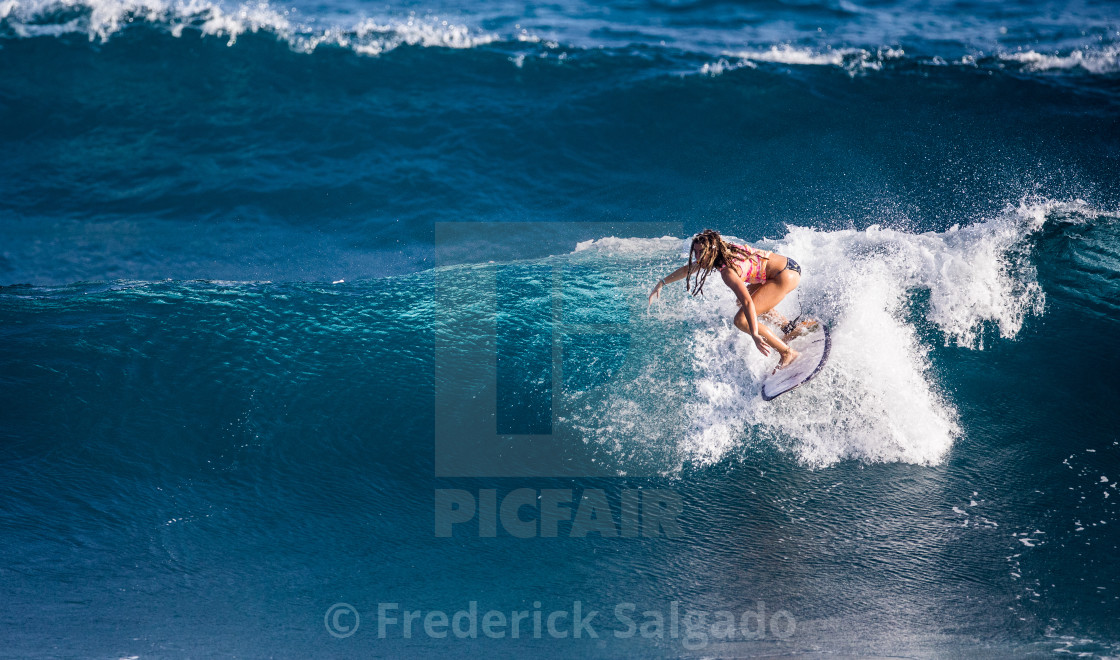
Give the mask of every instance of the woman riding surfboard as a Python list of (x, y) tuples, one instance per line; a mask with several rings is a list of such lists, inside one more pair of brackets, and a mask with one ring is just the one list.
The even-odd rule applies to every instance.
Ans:
[(758, 317), (769, 313), (778, 314), (773, 308), (799, 285), (801, 274), (800, 266), (791, 258), (779, 254), (728, 242), (715, 230), (707, 229), (692, 238), (688, 264), (677, 269), (659, 281), (649, 295), (649, 303), (658, 298), (664, 285), (682, 279), (686, 279), (686, 288), (693, 295), (701, 294), (708, 275), (714, 270), (719, 270), (723, 280), (739, 300), (740, 307), (734, 318), (735, 326), (752, 337), (758, 350), (765, 356), (773, 349), (779, 353), (780, 359), (777, 369), (785, 368), (800, 355), (786, 343), (796, 335), (798, 330), (789, 324), (784, 328), (785, 336), (780, 339), (767, 327), (758, 322)]

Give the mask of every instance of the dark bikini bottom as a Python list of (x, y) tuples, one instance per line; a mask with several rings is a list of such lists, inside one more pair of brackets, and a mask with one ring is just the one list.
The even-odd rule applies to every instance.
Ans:
[[(801, 269), (798, 263), (791, 258), (787, 257), (787, 265), (783, 270), (791, 270), (801, 275)], [(799, 316), (782, 327), (783, 334), (788, 334), (794, 330), (797, 326), (797, 322), (800, 318), (800, 313)]]

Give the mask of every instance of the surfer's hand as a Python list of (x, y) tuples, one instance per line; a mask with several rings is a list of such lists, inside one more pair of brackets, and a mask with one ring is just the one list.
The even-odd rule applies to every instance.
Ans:
[(769, 346), (760, 334), (755, 334), (751, 336), (757, 347), (763, 356), (768, 356), (771, 350)]
[(664, 280), (659, 280), (655, 287), (649, 295), (649, 299), (647, 305), (647, 309), (655, 299), (659, 299), (661, 290), (664, 284)]

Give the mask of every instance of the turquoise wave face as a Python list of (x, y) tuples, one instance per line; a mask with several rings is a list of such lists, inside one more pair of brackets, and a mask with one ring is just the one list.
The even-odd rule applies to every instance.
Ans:
[[(47, 390), (22, 392), (28, 405), (13, 408), (43, 416), (37, 423), (76, 418), (85, 407), (106, 408), (125, 391), (131, 406), (150, 411), (148, 424), (190, 430), (179, 392), (208, 394), (194, 403), (203, 418), (208, 407), (242, 409), (263, 385), (283, 387), (268, 396), (269, 435), (287, 425), (271, 406), (306, 399), (309, 412), (387, 395), (394, 403), (361, 413), (410, 409), (426, 435), (432, 387), (446, 387), (449, 420), (480, 408), (468, 400), (487, 390), (491, 406), (481, 413), (500, 435), (563, 434), (586, 453), (584, 473), (665, 476), (718, 463), (755, 443), (775, 444), (809, 467), (825, 467), (847, 459), (939, 465), (968, 430), (960, 411), (971, 403), (948, 374), (989, 351), (1014, 351), (1052, 317), (1070, 313), (1107, 326), (1115, 316), (1113, 245), (1117, 216), (1080, 204), (1032, 201), (967, 227), (917, 234), (879, 227), (831, 231), (794, 227), (781, 239), (754, 243), (796, 257), (806, 271), (802, 286), (778, 308), (789, 317), (806, 314), (830, 325), (835, 345), (828, 373), (790, 404), (754, 401), (769, 365), (728, 321), (737, 306), (732, 294), (717, 283), (695, 298), (675, 284), (648, 310), (645, 293), (656, 279), (680, 263), (685, 238), (605, 238), (583, 243), (573, 252), (522, 259), (453, 264), (415, 274), (349, 283), (249, 283), (194, 281), (83, 283), (59, 287), (12, 286), (2, 289), (8, 339), (8, 386), (64, 384), (75, 393), (59, 400), (65, 414), (31, 404)], [(529, 245), (556, 225), (475, 225)], [(76, 393), (89, 389), (103, 397), (98, 403)], [(232, 386), (237, 396), (215, 393)]]

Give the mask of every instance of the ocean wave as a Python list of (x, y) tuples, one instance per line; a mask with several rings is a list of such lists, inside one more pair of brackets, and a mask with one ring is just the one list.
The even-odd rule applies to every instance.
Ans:
[[(455, 284), (442, 314), (433, 316), (420, 283), (432, 274), (395, 276), (381, 283), (297, 284), (124, 281), (64, 286), (57, 293), (81, 297), (106, 292), (141, 298), (204, 294), (210, 305), (226, 304), (216, 294), (228, 291), (250, 306), (244, 293), (264, 286), (274, 297), (292, 290), (376, 298), (389, 328), (411, 328), (427, 317), (452, 348), (484, 345), (487, 329), (462, 322), (496, 305), (494, 273), (522, 270), (535, 295), (520, 295), (512, 278), (506, 278), (503, 290), (514, 288), (501, 302), (502, 316), (544, 338), (557, 331), (553, 314), (540, 315), (540, 272), (553, 273), (551, 295), (560, 294), (567, 337), (588, 339), (564, 344), (562, 383), (555, 397), (555, 435), (599, 448), (618, 475), (678, 475), (691, 466), (704, 467), (756, 448), (778, 448), (810, 468), (823, 468), (844, 460), (932, 465), (942, 462), (964, 430), (948, 383), (932, 358), (941, 345), (974, 351), (1019, 338), (1030, 319), (1044, 314), (1047, 301), (1039, 270), (1050, 262), (1035, 252), (1047, 230), (1112, 225), (1117, 216), (1080, 201), (1027, 198), (975, 223), (919, 234), (885, 226), (839, 230), (791, 226), (778, 240), (751, 240), (753, 244), (794, 256), (805, 270), (800, 288), (778, 308), (789, 318), (803, 311), (828, 323), (834, 340), (829, 365), (812, 384), (769, 403), (759, 397), (760, 383), (776, 359), (760, 357), (750, 340), (730, 323), (738, 302), (724, 286), (708, 285), (703, 297), (689, 297), (678, 283), (665, 289), (662, 302), (647, 310), (644, 299), (654, 281), (679, 264), (689, 240), (675, 235), (656, 238), (606, 237), (578, 243), (573, 251), (539, 259), (447, 266), (434, 274)], [(471, 349), (450, 360), (481, 360), (463, 372), (494, 368), (494, 353)], [(7, 287), (3, 293), (15, 297), (56, 297), (49, 288)], [(332, 332), (366, 332), (369, 323), (332, 324)], [(402, 292), (396, 301), (386, 291)], [(620, 350), (617, 337), (628, 337)]]
[(0, 0), (0, 39), (86, 35), (91, 41), (104, 42), (135, 26), (149, 26), (180, 38), (190, 32), (221, 39), (233, 46), (245, 33), (270, 33), (297, 52), (311, 53), (321, 46), (341, 47), (359, 54), (375, 56), (405, 46), (470, 49), (493, 44), (505, 52), (514, 66), (522, 67), (527, 56), (546, 58), (559, 50), (556, 62), (582, 55), (593, 57), (600, 51), (631, 55), (636, 47), (648, 47), (669, 54), (669, 69), (678, 74), (682, 64), (694, 73), (715, 76), (738, 69), (770, 65), (797, 67), (831, 67), (843, 69), (854, 75), (897, 67), (952, 66), (1028, 72), (1078, 72), (1105, 76), (1120, 72), (1120, 45), (1108, 41), (1049, 53), (1028, 50), (990, 53), (979, 52), (948, 57), (894, 44), (875, 47), (805, 45), (793, 43), (759, 44), (710, 52), (694, 51), (664, 44), (620, 44), (564, 43), (554, 38), (545, 38), (520, 25), (506, 34), (469, 25), (467, 19), (445, 20), (434, 14), (415, 10), (406, 16), (377, 18), (362, 14), (346, 22), (332, 22), (304, 16), (297, 10), (258, 1), (228, 7), (215, 0)]

